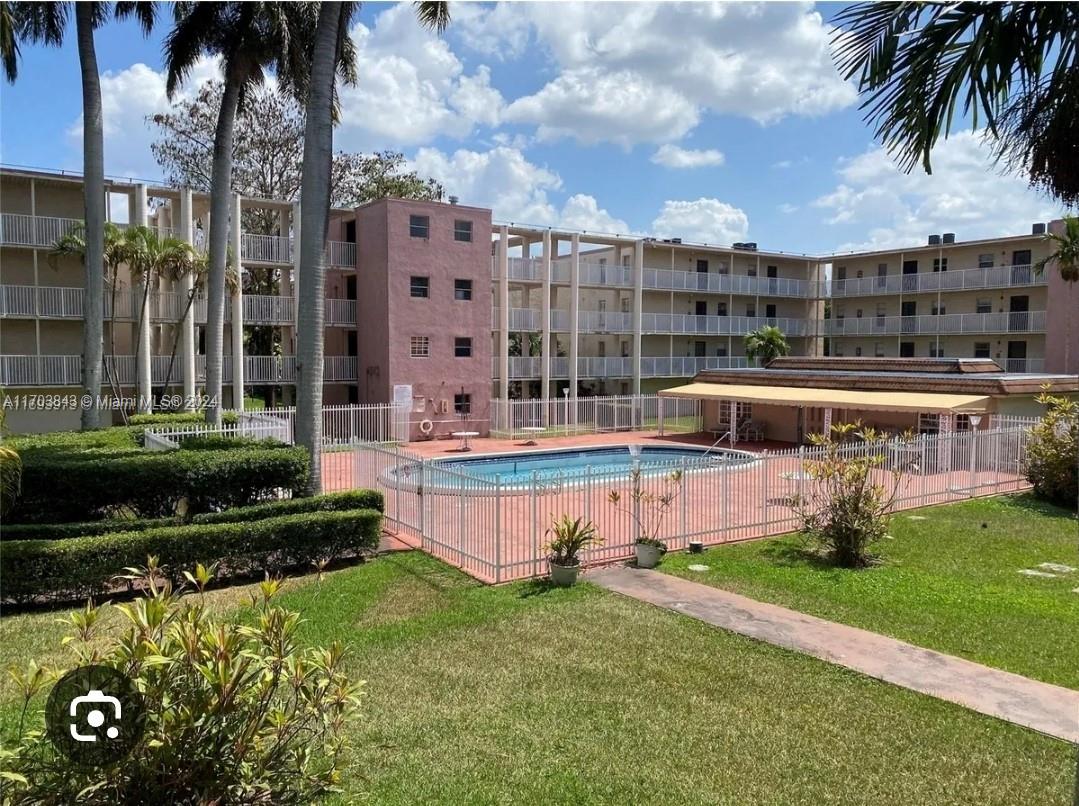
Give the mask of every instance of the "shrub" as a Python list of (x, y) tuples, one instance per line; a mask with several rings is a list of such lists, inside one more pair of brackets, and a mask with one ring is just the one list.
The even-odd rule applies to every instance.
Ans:
[(179, 438), (179, 447), (185, 450), (232, 450), (240, 448), (259, 447), (267, 448), (282, 447), (287, 447), (286, 443), (272, 438), (263, 438), (248, 436), (230, 436), (219, 434), (197, 434)]
[(153, 528), (191, 524), (213, 524), (260, 520), (265, 518), (309, 512), (338, 511), (361, 509), (384, 511), (384, 501), (381, 493), (374, 490), (359, 489), (303, 498), (284, 499), (217, 512), (198, 514), (189, 518), (121, 519), (67, 523), (21, 524), (5, 525), (0, 533), (0, 540), (54, 540), (144, 530)]
[(1037, 400), (1047, 406), (1047, 412), (1043, 419), (1032, 428), (1027, 454), (1027, 476), (1034, 488), (1035, 496), (1070, 509), (1076, 509), (1079, 498), (1079, 402), (1043, 393)]
[[(138, 414), (128, 417), (128, 423), (132, 426), (146, 427), (152, 425), (168, 425), (201, 424), (206, 423), (205, 413), (201, 412), (159, 412), (147, 414)], [(222, 411), (222, 423), (230, 425), (238, 422), (238, 413), (233, 411)]]
[(570, 567), (580, 565), (580, 551), (601, 545), (603, 541), (592, 521), (586, 521), (582, 518), (571, 519), (569, 515), (564, 515), (553, 522), (546, 534), (551, 538), (546, 548), (549, 553), (549, 561), (555, 565)]
[(308, 474), (308, 456), (302, 448), (249, 448), (226, 451), (169, 451), (97, 456), (81, 454), (58, 456), (54, 454), (24, 456), (23, 492), (14, 507), (12, 520), (27, 522), (54, 522), (92, 520), (119, 515), (153, 518), (176, 515), (182, 502), (186, 502), (186, 512), (194, 514), (250, 505), (276, 497), (279, 488), (294, 494), (304, 489)]
[(87, 431), (56, 432), (14, 436), (10, 441), (11, 446), (23, 453), (44, 454), (70, 454), (87, 451), (123, 450), (133, 450), (140, 447), (143, 428), (117, 426), (109, 428)]
[[(818, 457), (805, 460), (803, 470), (810, 478), (810, 490), (806, 496), (793, 498), (793, 507), (802, 522), (802, 531), (816, 541), (825, 555), (839, 567), (860, 568), (871, 564), (870, 547), (886, 535), (891, 511), (906, 469), (900, 464), (886, 470), (884, 447), (887, 437), (856, 423), (833, 425), (831, 434), (809, 434), (809, 441), (819, 448)], [(859, 446), (851, 450), (851, 436), (864, 443), (877, 444), (881, 450), (867, 450)]]
[(639, 466), (635, 466), (631, 472), (631, 489), (624, 502), (622, 492), (612, 489), (608, 494), (608, 500), (616, 509), (629, 517), (635, 524), (635, 543), (658, 548), (664, 553), (668, 550), (666, 544), (659, 536), (663, 523), (681, 492), (683, 472), (680, 468), (665, 473), (658, 485), (658, 491), (642, 488), (642, 472)]
[(176, 574), (182, 568), (201, 563), (219, 562), (223, 574), (234, 576), (304, 566), (377, 548), (381, 529), (381, 514), (374, 509), (301, 513), (246, 522), (168, 526), (137, 531), (55, 540), (18, 540), (5, 542), (0, 557), (0, 577), (4, 582), (0, 597), (8, 602), (25, 603), (44, 599), (65, 601), (109, 592), (112, 580), (119, 570), (145, 561), (146, 556), (155, 555), (167, 572)]
[(299, 613), (286, 611), (273, 601), (281, 586), (275, 579), (262, 582), (259, 594), (235, 616), (218, 616), (203, 603), (202, 589), (212, 574), (200, 566), (189, 576), (198, 592), (183, 597), (155, 579), (153, 563), (144, 573), (145, 597), (119, 607), (129, 623), (124, 633), (105, 639), (97, 634), (102, 608), (89, 607), (68, 617), (70, 632), (63, 644), (74, 656), (70, 668), (101, 665), (123, 672), (141, 695), (143, 731), (122, 763), (102, 766), (80, 765), (57, 752), (30, 706), (51, 678), (32, 660), (25, 671), (11, 670), (22, 698), (22, 714), (30, 712), (34, 729), (25, 731), (21, 721), (17, 740), (3, 751), (4, 803), (240, 803), (309, 804), (334, 792), (346, 759), (345, 730), (357, 711), (362, 684), (350, 682), (344, 671), (345, 656), (340, 643), (325, 649), (299, 647)]

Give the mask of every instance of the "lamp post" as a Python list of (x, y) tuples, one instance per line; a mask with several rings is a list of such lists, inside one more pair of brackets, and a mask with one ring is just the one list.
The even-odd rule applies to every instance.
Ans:
[(976, 493), (976, 473), (977, 451), (977, 429), (983, 417), (979, 414), (968, 414), (968, 420), (970, 425), (971, 443), (970, 466), (970, 497), (974, 497)]

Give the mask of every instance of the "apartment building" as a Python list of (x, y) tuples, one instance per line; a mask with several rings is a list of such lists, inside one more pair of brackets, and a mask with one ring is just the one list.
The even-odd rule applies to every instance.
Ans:
[[(325, 403), (410, 402), (415, 422), (431, 419), (437, 432), (487, 428), (490, 399), (648, 393), (672, 386), (704, 370), (746, 367), (744, 334), (768, 323), (785, 332), (795, 355), (990, 357), (1010, 372), (1079, 373), (1079, 284), (1066, 285), (1052, 268), (1040, 273), (1031, 268), (1050, 249), (1036, 224), (1029, 235), (964, 242), (946, 234), (909, 249), (838, 255), (808, 255), (758, 249), (756, 244), (717, 245), (494, 223), (488, 209), (450, 203), (389, 200), (332, 212), (327, 254)], [(57, 173), (4, 169), (0, 171), (0, 385), (9, 391), (71, 392), (81, 374), (82, 267), (77, 259), (52, 260), (48, 254), (58, 238), (78, 225), (83, 211), (81, 178)], [(226, 304), (225, 406), (254, 393), (291, 403), (295, 379), (298, 204), (234, 196), (231, 207), (230, 253), (238, 258), (241, 282)], [(192, 396), (205, 382), (205, 300), (185, 279), (153, 278), (149, 295), (122, 265), (106, 299), (106, 351), (110, 382), (125, 394), (164, 390)], [(113, 180), (106, 188), (110, 218), (119, 224), (146, 223), (204, 249), (209, 223), (209, 198), (191, 190)], [(16, 430), (75, 427), (77, 412), (36, 416), (11, 411), (8, 422)]]

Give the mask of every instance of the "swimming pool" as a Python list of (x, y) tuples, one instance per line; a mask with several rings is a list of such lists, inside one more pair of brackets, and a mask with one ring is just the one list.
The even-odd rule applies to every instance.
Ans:
[[(755, 454), (737, 450), (683, 446), (637, 446), (621, 445), (565, 449), (541, 450), (440, 459), (429, 462), (423, 484), (427, 491), (461, 488), (464, 477), (486, 483), (498, 482), (504, 488), (526, 488), (534, 480), (539, 483), (584, 481), (587, 477), (605, 479), (628, 473), (638, 462), (643, 474), (652, 475), (669, 472), (683, 467), (690, 471), (716, 467), (746, 465), (756, 460)], [(418, 482), (416, 468), (405, 467), (399, 480), (394, 473), (393, 480), (400, 484)]]

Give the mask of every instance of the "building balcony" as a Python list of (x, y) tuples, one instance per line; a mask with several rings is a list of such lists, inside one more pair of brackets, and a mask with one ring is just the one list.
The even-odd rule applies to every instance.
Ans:
[[(698, 372), (708, 369), (722, 369), (748, 366), (745, 356), (719, 356), (707, 357), (685, 356), (644, 356), (640, 360), (642, 378), (674, 378), (691, 377)], [(630, 357), (579, 357), (578, 362), (578, 375), (579, 379), (633, 378), (634, 359)], [(509, 357), (509, 372), (511, 380), (539, 380), (542, 376), (541, 357)], [(567, 357), (554, 357), (551, 362), (551, 378), (563, 379), (568, 378), (569, 363)], [(493, 377), (499, 377), (499, 359), (496, 355), (493, 360)]]
[[(9, 213), (1, 213), (0, 218), (0, 245), (51, 249), (60, 238), (70, 233), (83, 223), (80, 219), (51, 217)], [(294, 257), (292, 237), (243, 233), (241, 237), (241, 260), (246, 263), (279, 265), (283, 264), (292, 265)], [(327, 245), (327, 266), (335, 268), (353, 268), (357, 266), (357, 251), (355, 243), (335, 241), (329, 241)], [(204, 251), (206, 234), (199, 230), (195, 237), (197, 250)], [(176, 230), (162, 229), (163, 234), (176, 235)], [(127, 226), (121, 222), (117, 226)]]
[[(0, 355), (0, 387), (48, 387), (79, 386), (81, 382), (82, 357), (78, 355)], [(289, 356), (244, 356), (244, 384), (294, 384), (296, 380), (296, 357)], [(135, 385), (137, 372), (135, 356), (106, 356), (107, 372), (104, 379), (104, 388), (108, 389), (110, 378), (117, 384), (127, 387)], [(351, 382), (357, 380), (357, 358), (353, 356), (326, 356), (324, 360), (324, 383)], [(170, 386), (182, 384), (183, 372), (182, 358), (178, 356), (172, 361), (170, 370), (170, 356), (151, 356), (151, 374), (153, 385), (163, 385), (168, 377)], [(227, 354), (223, 359), (223, 383), (232, 382), (233, 357)], [(197, 382), (205, 382), (206, 356), (196, 356)]]
[[(641, 316), (642, 334), (655, 335), (742, 335), (766, 325), (779, 327), (788, 337), (800, 337), (812, 334), (812, 327), (807, 320), (784, 317), (700, 316), (690, 314), (646, 313)], [(634, 332), (633, 313), (583, 310), (578, 312), (578, 332), (586, 334), (630, 334)], [(509, 331), (538, 332), (542, 330), (542, 311), (531, 308), (510, 308)], [(555, 332), (570, 332), (570, 313), (564, 310), (551, 309), (551, 330)], [(492, 312), (493, 330), (499, 327), (499, 311), (496, 307)]]
[[(0, 285), (0, 318), (83, 319), (84, 289), (74, 287)], [(248, 325), (292, 325), (295, 320), (295, 305), (293, 297), (244, 294), (243, 299), (244, 323)], [(149, 301), (151, 322), (172, 323), (181, 321), (187, 307), (187, 295), (180, 292), (162, 292), (150, 295)], [(124, 288), (113, 294), (106, 290), (105, 315), (107, 320), (137, 321), (141, 294)], [(325, 326), (330, 327), (353, 327), (357, 321), (355, 300), (325, 299)], [(198, 295), (192, 305), (196, 322), (205, 323), (207, 318), (207, 303), (204, 297)], [(225, 302), (225, 321), (231, 321), (231, 303)], [(115, 301), (115, 317), (111, 314)]]
[(832, 298), (871, 297), (886, 294), (902, 294), (1036, 286), (1048, 284), (1046, 272), (1038, 272), (1030, 265), (1017, 265), (907, 274), (895, 274), (847, 279), (833, 279), (829, 286)]
[(1046, 315), (1044, 311), (977, 313), (907, 316), (892, 316), (830, 319), (823, 322), (823, 335), (835, 337), (848, 336), (965, 334), (1022, 333), (1044, 333), (1046, 328)]

